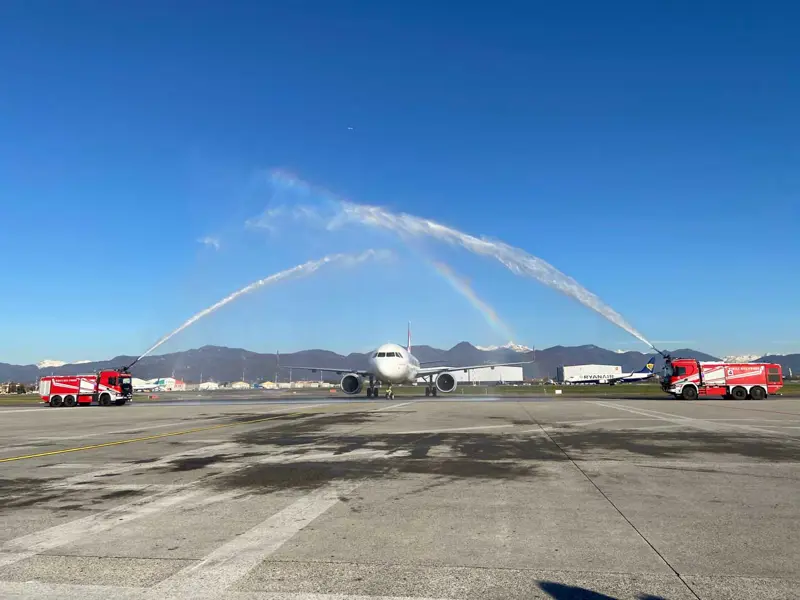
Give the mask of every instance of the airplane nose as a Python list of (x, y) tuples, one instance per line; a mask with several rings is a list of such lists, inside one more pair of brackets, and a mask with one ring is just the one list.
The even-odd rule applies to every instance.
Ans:
[(383, 380), (390, 381), (395, 379), (399, 376), (398, 369), (398, 365), (391, 364), (387, 361), (380, 361), (377, 365), (377, 370), (379, 375)]
[(383, 360), (378, 365), (378, 372), (381, 378), (388, 379), (391, 375), (389, 367)]

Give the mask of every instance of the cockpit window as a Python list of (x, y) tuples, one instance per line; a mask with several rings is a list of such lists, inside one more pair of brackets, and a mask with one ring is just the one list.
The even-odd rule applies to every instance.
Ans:
[(378, 354), (377, 352), (377, 357), (385, 357), (386, 355), (387, 354), (383, 352), (379, 352)]
[(378, 353), (374, 353), (372, 356), (372, 358), (376, 358), (378, 355)]

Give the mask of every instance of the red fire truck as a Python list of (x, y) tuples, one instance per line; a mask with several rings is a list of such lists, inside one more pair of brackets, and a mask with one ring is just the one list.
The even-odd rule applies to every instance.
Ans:
[(96, 374), (68, 376), (48, 376), (40, 378), (39, 391), (43, 403), (54, 407), (63, 406), (90, 405), (95, 402), (102, 406), (117, 405), (123, 405), (132, 398), (132, 382), (131, 375), (125, 371), (109, 370), (103, 370)]
[(662, 389), (677, 398), (693, 400), (703, 396), (721, 396), (726, 399), (746, 400), (745, 399), (761, 400), (781, 389), (783, 382), (781, 366), (775, 363), (729, 363), (700, 361), (688, 358), (673, 358), (667, 357), (662, 378)]

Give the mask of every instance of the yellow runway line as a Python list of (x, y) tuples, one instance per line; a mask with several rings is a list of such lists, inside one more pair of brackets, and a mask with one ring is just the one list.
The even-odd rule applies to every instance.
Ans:
[(36, 458), (94, 449), (158, 439), (169, 437), (214, 430), (275, 420), (293, 416), (303, 415), (308, 413), (295, 412), (285, 415), (281, 415), (263, 418), (245, 422), (229, 423), (174, 432), (163, 433), (149, 436), (78, 447), (13, 457), (5, 458), (0, 458), (0, 463)]

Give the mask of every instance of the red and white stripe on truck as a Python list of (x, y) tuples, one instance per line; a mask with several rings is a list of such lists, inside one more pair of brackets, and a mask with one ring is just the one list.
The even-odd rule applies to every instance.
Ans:
[(721, 396), (727, 399), (743, 400), (747, 399), (760, 400), (778, 392), (783, 386), (782, 368), (778, 363), (725, 363), (682, 358), (667, 358), (662, 379), (662, 389), (676, 397), (691, 400), (704, 396)]
[(41, 377), (39, 384), (39, 391), (42, 402), (54, 407), (98, 404), (103, 406), (116, 405), (123, 405), (129, 401), (132, 395), (132, 382), (130, 373), (113, 370), (104, 370), (96, 374), (78, 375), (62, 375)]

